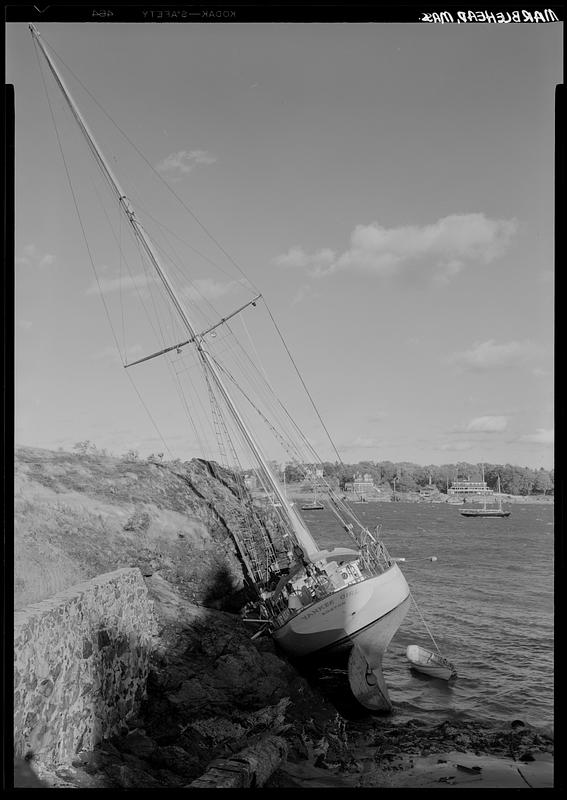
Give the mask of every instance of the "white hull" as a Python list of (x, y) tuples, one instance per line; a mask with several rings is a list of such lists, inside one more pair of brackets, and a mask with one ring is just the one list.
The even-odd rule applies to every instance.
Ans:
[[(385, 572), (344, 588), (308, 606), (273, 632), (273, 636), (282, 649), (291, 655), (301, 657), (325, 651), (331, 652), (350, 648), (355, 641), (361, 646), (371, 666), (378, 665), (384, 652), (406, 614), (409, 596), (409, 587), (399, 567), (394, 564)], [(399, 607), (403, 607), (399, 613), (394, 613)]]
[(420, 672), (439, 679), (448, 680), (457, 677), (454, 665), (446, 659), (439, 655), (416, 645), (407, 646), (406, 655), (411, 664), (412, 668)]
[(348, 668), (349, 683), (353, 694), (361, 705), (373, 711), (389, 711), (392, 706), (382, 671), (382, 657), (409, 609), (410, 599), (409, 588), (401, 569), (395, 564), (383, 573), (346, 587), (310, 605), (271, 634), (280, 646), (292, 656), (303, 657), (313, 654), (338, 652), (350, 649)]

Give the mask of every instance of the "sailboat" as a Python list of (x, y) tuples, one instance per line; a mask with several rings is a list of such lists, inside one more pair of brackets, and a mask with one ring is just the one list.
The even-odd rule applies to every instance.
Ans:
[[(510, 516), (511, 512), (503, 509), (502, 504), (502, 499), (500, 485), (500, 478), (498, 475), (497, 488), (498, 505), (495, 507), (491, 507), (487, 505), (487, 493), (485, 492), (483, 496), (483, 503), (482, 507), (474, 507), (460, 508), (460, 514), (466, 517), (500, 517), (502, 518)], [(484, 466), (482, 472), (482, 478), (484, 483)]]
[(324, 504), (317, 500), (317, 484), (314, 487), (314, 495), (312, 501), (308, 503), (302, 504), (301, 508), (303, 511), (322, 510), (325, 508)]
[[(321, 548), (279, 482), (265, 452), (264, 440), (249, 420), (261, 423), (280, 441), (295, 443), (288, 446), (298, 468), (314, 459), (300, 459), (301, 451), (318, 456), (274, 392), (270, 394), (267, 382), (263, 387), (286, 426), (287, 439), (279, 433), (260, 405), (241, 386), (222, 360), (235, 336), (231, 325), (253, 307), (266, 302), (261, 294), (203, 327), (195, 320), (185, 294), (179, 292), (161, 246), (157, 244), (138, 216), (144, 209), (130, 200), (87, 124), (38, 29), (30, 23), (33, 42), (38, 47), (92, 156), (114, 209), (120, 217), (169, 306), (170, 312), (182, 332), (180, 339), (168, 342), (158, 350), (122, 366), (130, 368), (151, 361), (154, 365), (192, 353), (193, 375), (199, 372), (208, 396), (222, 466), (228, 465), (231, 454), (235, 468), (242, 463), (235, 442), (247, 454), (265, 490), (274, 499), (273, 512), (279, 519), (281, 539), (277, 540), (261, 527), (250, 525), (234, 543), (254, 596), (252, 602), (256, 619), (264, 620), (266, 629), (285, 653), (294, 658), (330, 655), (340, 651), (348, 652), (348, 673), (351, 690), (362, 705), (371, 710), (386, 711), (392, 707), (382, 669), (383, 654), (405, 618), (412, 597), (404, 575), (379, 536), (379, 527), (373, 534), (329, 485), (326, 490), (329, 506), (341, 531), (348, 536), (349, 546)], [(234, 483), (242, 493), (242, 502), (254, 517), (253, 499), (236, 477)]]

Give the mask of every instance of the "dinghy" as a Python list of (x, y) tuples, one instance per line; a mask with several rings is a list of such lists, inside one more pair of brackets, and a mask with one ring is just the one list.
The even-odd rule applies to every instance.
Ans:
[(410, 663), (413, 669), (420, 672), (439, 679), (448, 680), (456, 678), (457, 674), (455, 666), (449, 661), (438, 653), (426, 649), (418, 645), (408, 645), (406, 652), (406, 656)]

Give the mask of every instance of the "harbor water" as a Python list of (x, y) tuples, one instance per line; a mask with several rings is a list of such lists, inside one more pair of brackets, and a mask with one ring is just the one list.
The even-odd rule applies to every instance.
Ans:
[[(397, 559), (409, 583), (414, 603), (384, 657), (383, 668), (394, 709), (390, 719), (394, 723), (416, 719), (433, 725), (445, 720), (481, 720), (496, 723), (519, 719), (530, 725), (547, 729), (553, 726), (554, 509), (552, 504), (512, 504), (504, 507), (512, 511), (508, 518), (467, 518), (460, 515), (458, 506), (429, 503), (367, 503), (352, 504), (351, 509), (372, 532), (381, 523), (383, 540), (392, 557)], [(413, 672), (405, 655), (407, 644), (419, 644), (435, 651), (430, 634), (443, 655), (454, 663), (459, 677), (450, 683)], [(328, 509), (305, 515), (316, 541), (326, 548), (347, 543)], [(322, 666), (318, 671), (320, 686), (345, 686), (346, 668)]]

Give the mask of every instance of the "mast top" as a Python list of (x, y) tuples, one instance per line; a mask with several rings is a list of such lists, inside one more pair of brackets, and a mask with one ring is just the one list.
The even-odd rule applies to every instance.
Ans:
[[(57, 69), (43, 42), (39, 40), (39, 33), (34, 25), (29, 23), (30, 31), (35, 38), (66, 101), (101, 170), (109, 181), (117, 198), (133, 229), (135, 235), (157, 273), (180, 318), (189, 334), (188, 341), (198, 341), (198, 349), (204, 367), (212, 377), (220, 394), (224, 399), (244, 439), (254, 455), (266, 477), (284, 507), (292, 530), (308, 558), (319, 549), (310, 532), (281, 489), (271, 471), (264, 455), (237, 408), (222, 379), (218, 367), (199, 337), (198, 333), (176, 293), (170, 279), (161, 263), (153, 243), (138, 221), (118, 180), (102, 152)], [(222, 319), (221, 324), (235, 314)], [(259, 296), (250, 302), (255, 303)]]

